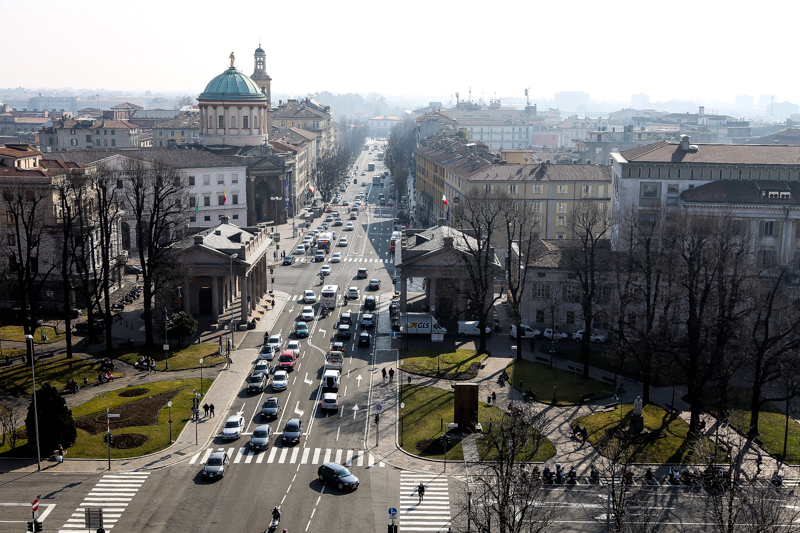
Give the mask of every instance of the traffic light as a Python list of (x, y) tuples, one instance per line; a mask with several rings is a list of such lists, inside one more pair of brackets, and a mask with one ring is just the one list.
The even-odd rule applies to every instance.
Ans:
[(398, 533), (398, 525), (394, 524), (388, 524), (388, 533)]
[(34, 520), (33, 523), (34, 529), (32, 530), (36, 533), (42, 532), (43, 531), (42, 524), (40, 521)]
[(109, 434), (107, 433), (103, 435), (103, 439), (106, 443), (108, 442), (108, 438)]
[(274, 274), (274, 268), (271, 267), (270, 269), (270, 273), (271, 275)]
[(376, 413), (374, 418), (375, 420), (375, 424), (378, 424), (379, 422), (380, 417), (380, 413)]
[(28, 521), (27, 524), (27, 531), (29, 532), (33, 532), (34, 530), (34, 524), (32, 521)]
[(114, 441), (113, 434), (109, 434), (109, 444), (112, 445), (113, 445)]

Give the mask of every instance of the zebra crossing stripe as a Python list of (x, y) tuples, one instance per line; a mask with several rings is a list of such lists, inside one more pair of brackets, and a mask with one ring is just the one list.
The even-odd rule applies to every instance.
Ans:
[(357, 455), (357, 466), (363, 466), (363, 461), (364, 455), (360, 450), (359, 453)]
[(351, 450), (347, 450), (346, 459), (344, 465), (350, 467), (348, 466), (352, 466), (353, 451)]
[(330, 461), (331, 453), (331, 449), (326, 449), (326, 450), (323, 463), (331, 462)]
[(254, 450), (248, 450), (248, 452), (245, 458), (245, 463), (251, 463), (256, 453)]
[(318, 464), (319, 462), (319, 458), (321, 450), (320, 448), (315, 448), (314, 455), (313, 454), (312, 464)]
[(276, 454), (278, 450), (278, 448), (277, 447), (273, 447), (270, 452), (269, 457), (267, 461), (268, 463), (272, 463)]
[(234, 463), (239, 463), (242, 459), (246, 452), (246, 447), (241, 447), (238, 451), (238, 453), (234, 461)]
[(341, 465), (342, 451), (341, 449), (337, 449), (334, 462)]
[(305, 448), (301, 459), (301, 464), (307, 464), (309, 453), (310, 455), (310, 448)]
[(289, 448), (283, 448), (282, 447), (280, 456), (277, 463), (281, 464), (285, 463), (286, 457), (288, 454)]
[[(84, 512), (85, 507), (101, 507), (104, 512), (104, 527), (108, 530), (112, 529), (135, 495), (147, 479), (149, 472), (139, 473), (108, 474), (99, 479), (95, 485), (63, 525), (61, 531), (85, 531)], [(196, 461), (198, 457), (192, 457)]]
[(292, 454), (289, 462), (292, 464), (296, 463), (299, 452), (299, 448), (296, 448), (296, 447), (292, 449)]
[[(256, 463), (258, 464), (262, 463), (264, 459), (267, 455), (266, 451), (263, 451), (259, 453), (256, 458)], [(273, 450), (275, 449), (274, 447)]]

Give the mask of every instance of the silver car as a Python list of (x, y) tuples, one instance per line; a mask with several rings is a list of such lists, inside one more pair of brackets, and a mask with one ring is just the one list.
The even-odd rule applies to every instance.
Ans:
[(240, 415), (232, 415), (227, 420), (223, 429), (222, 438), (228, 440), (238, 439), (240, 437), (244, 427), (244, 418)]
[(204, 463), (203, 476), (210, 479), (222, 478), (224, 475), (224, 469), (229, 463), (229, 459), (227, 453), (219, 451), (211, 454), (206, 462)]

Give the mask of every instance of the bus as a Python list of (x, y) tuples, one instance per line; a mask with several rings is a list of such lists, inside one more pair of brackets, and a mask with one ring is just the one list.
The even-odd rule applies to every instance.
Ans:
[(321, 233), (321, 234), (317, 236), (317, 249), (322, 250), (326, 253), (329, 252), (332, 245), (333, 236), (331, 232)]
[(320, 302), (321, 306), (330, 309), (335, 309), (337, 305), (338, 297), (339, 293), (339, 289), (338, 285), (325, 285), (322, 290), (320, 294)]
[(381, 175), (379, 174), (374, 174), (373, 177), (373, 186), (380, 186), (381, 182)]
[(368, 166), (368, 171), (374, 171), (375, 169), (375, 164), (373, 163), (369, 163)]

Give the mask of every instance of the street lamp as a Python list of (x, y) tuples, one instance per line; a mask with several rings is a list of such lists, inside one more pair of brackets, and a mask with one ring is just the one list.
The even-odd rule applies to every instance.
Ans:
[(405, 405), (404, 402), (401, 402), (400, 405), (401, 410), (400, 414), (401, 418), (401, 446), (403, 446), (404, 434), (404, 409)]
[(233, 284), (232, 263), (234, 259), (238, 258), (238, 253), (235, 253), (230, 256), (230, 287), (231, 309), (231, 348), (235, 349), (234, 325), (233, 306), (234, 297), (233, 294)]
[(278, 211), (278, 206), (277, 202), (279, 201), (283, 201), (285, 199), (282, 197), (274, 196), (276, 197), (270, 197), (271, 200), (276, 202), (275, 209), (275, 213), (274, 228), (275, 230), (279, 222)]
[(169, 370), (169, 352), (168, 348), (169, 344), (169, 322), (168, 311), (165, 306), (165, 312), (164, 333), (166, 342), (164, 346), (165, 350), (165, 371)]
[(203, 393), (203, 379), (202, 375), (203, 367), (203, 363), (204, 359), (202, 358), (199, 359), (201, 373), (200, 384), (200, 394), (202, 397)]
[(37, 454), (37, 469), (41, 470), (39, 437), (38, 430), (38, 416), (36, 392), (35, 375), (34, 339), (32, 335), (25, 335), (26, 342), (31, 359), (32, 380), (33, 394), (33, 400), (34, 416)]
[(194, 397), (193, 401), (194, 403), (193, 413), (195, 418), (196, 440), (196, 446), (198, 443), (198, 434), (199, 412), (199, 406), (200, 396), (196, 389), (193, 389)]
[(169, 439), (170, 445), (172, 442), (172, 423), (171, 412), (172, 402), (168, 400), (169, 418), (168, 420), (169, 424), (169, 435), (170, 441)]

